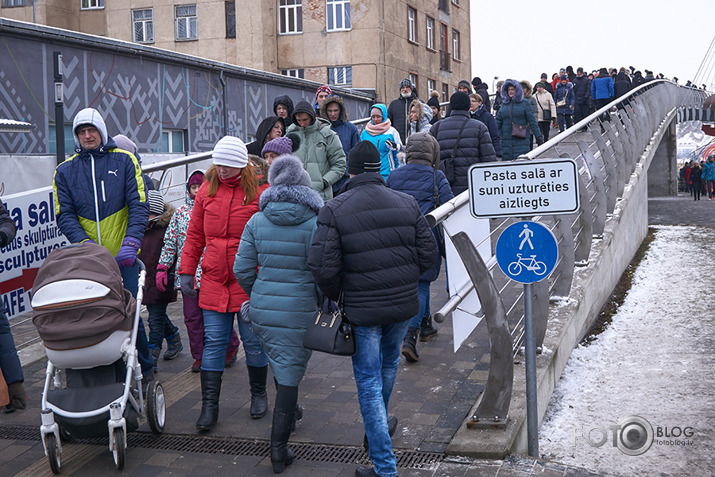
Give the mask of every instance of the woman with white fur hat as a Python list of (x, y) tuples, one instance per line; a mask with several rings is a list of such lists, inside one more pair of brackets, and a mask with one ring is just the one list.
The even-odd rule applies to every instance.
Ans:
[[(248, 157), (246, 146), (238, 137), (226, 136), (218, 141), (213, 152), (213, 164), (205, 174), (205, 180), (197, 193), (177, 274), (181, 275), (181, 290), (184, 295), (195, 296), (194, 278), (197, 266), (201, 261), (202, 273), (199, 306), (203, 310), (204, 328), (204, 345), (201, 368), (202, 408), (196, 427), (201, 431), (209, 431), (218, 421), (218, 405), (226, 354), (234, 318), (248, 298), (236, 281), (232, 271), (234, 259), (245, 225), (258, 210), (258, 199), (264, 187), (259, 186), (254, 167), (247, 167)], [(267, 413), (267, 397), (265, 389), (268, 360), (249, 324), (238, 319), (239, 333), (243, 342), (251, 388), (251, 418), (262, 418)]]
[(270, 456), (274, 472), (279, 473), (293, 462), (293, 453), (286, 445), (297, 414), (303, 414), (297, 405), (298, 387), (306, 370), (311, 351), (303, 347), (303, 338), (308, 324), (318, 307), (321, 297), (307, 263), (307, 258), (316, 224), (318, 212), (323, 205), (323, 200), (317, 192), (311, 189), (310, 177), (296, 156), (285, 155), (276, 158), (269, 169), (268, 178), (270, 186), (261, 196), (259, 204), (260, 211), (251, 218), (244, 229), (233, 269), (237, 281), (250, 297), (249, 313), (253, 328), (267, 354), (276, 382), (277, 391), (272, 423)]

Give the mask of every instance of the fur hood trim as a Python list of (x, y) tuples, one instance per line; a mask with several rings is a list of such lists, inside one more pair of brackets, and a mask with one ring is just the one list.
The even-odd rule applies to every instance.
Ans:
[(524, 93), (521, 84), (515, 80), (511, 79), (507, 79), (502, 85), (500, 90), (500, 94), (503, 102), (503, 104), (508, 104), (511, 100), (507, 92), (509, 86), (513, 86), (516, 88), (514, 98), (513, 98), (516, 103), (521, 102), (524, 98)]
[(339, 106), (341, 112), (339, 116), (339, 120), (344, 122), (348, 120), (348, 118), (343, 100), (337, 96), (330, 96), (324, 100), (320, 107), (320, 116), (328, 121), (329, 119), (327, 112), (327, 107), (331, 104), (336, 102)]
[(263, 211), (266, 206), (272, 202), (286, 202), (303, 205), (318, 213), (324, 204), (323, 200), (319, 194), (309, 187), (300, 185), (277, 185), (267, 188), (261, 195), (259, 201), (259, 210)]

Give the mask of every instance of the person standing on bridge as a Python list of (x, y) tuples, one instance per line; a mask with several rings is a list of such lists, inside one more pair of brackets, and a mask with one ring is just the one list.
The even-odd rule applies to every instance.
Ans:
[[(524, 93), (520, 83), (512, 79), (507, 79), (502, 86), (500, 92), (502, 103), (496, 117), (497, 124), (499, 128), (502, 141), (503, 161), (514, 160), (520, 156), (528, 153), (530, 149), (530, 138), (529, 129), (534, 135), (538, 145), (543, 144), (544, 139), (535, 117), (530, 103), (524, 100)], [(515, 135), (515, 129), (514, 125), (526, 127), (525, 136)], [(444, 152), (442, 156), (444, 161)]]
[(409, 134), (409, 109), (413, 100), (418, 99), (418, 96), (414, 86), (409, 78), (405, 78), (399, 83), (400, 92), (400, 96), (391, 102), (387, 108), (387, 117), (383, 116), (382, 121), (390, 120), (390, 123), (398, 133), (400, 137), (401, 144), (404, 144)]
[(712, 200), (715, 195), (715, 156), (710, 155), (707, 160), (703, 168), (702, 178), (706, 183), (706, 188), (708, 195), (708, 199)]
[[(105, 123), (100, 113), (92, 108), (85, 108), (77, 113), (73, 122), (73, 132), (77, 153), (57, 166), (53, 178), (54, 204), (58, 227), (71, 243), (91, 242), (104, 246), (114, 255), (119, 266), (125, 288), (137, 297), (139, 268), (136, 260), (149, 216), (145, 184), (138, 159), (130, 152), (118, 148), (113, 138), (108, 135)], [(138, 356), (145, 382), (153, 379), (153, 364), (143, 323), (141, 319), (137, 339)]]
[[(218, 421), (219, 400), (229, 341), (235, 317), (240, 312), (242, 304), (249, 299), (237, 282), (232, 272), (236, 252), (246, 223), (258, 210), (258, 198), (267, 185), (260, 187), (254, 166), (249, 168), (246, 146), (238, 137), (226, 136), (218, 141), (213, 151), (213, 164), (205, 174), (206, 179), (198, 190), (177, 272), (181, 277), (181, 290), (184, 295), (195, 296), (195, 274), (200, 261), (202, 270), (199, 305), (203, 311), (204, 329), (204, 343), (201, 370), (202, 409), (195, 427), (200, 431), (210, 431)], [(238, 327), (244, 347), (249, 377), (251, 397), (250, 415), (256, 420), (267, 413), (266, 383), (268, 360), (249, 324), (239, 318)]]
[[(24, 379), (21, 363), (18, 356), (8, 318), (5, 312), (4, 302), (0, 300), (0, 367), (4, 379), (7, 384), (10, 401), (5, 407), (5, 412), (10, 412), (15, 409), (26, 409), (26, 393), (23, 385)], [(0, 247), (4, 247), (14, 240), (16, 233), (15, 223), (9, 215), (4, 205), (0, 201)]]
[(433, 265), (438, 253), (433, 235), (414, 198), (386, 187), (380, 172), (380, 154), (370, 141), (362, 141), (351, 150), (348, 167), (349, 179), (338, 197), (328, 202), (319, 212), (316, 229), (308, 256), (308, 263), (316, 283), (328, 298), (337, 301), (342, 297), (346, 314), (353, 325), (357, 351), (352, 360), (360, 408), (373, 468), (357, 467), (356, 477), (397, 477), (396, 458), (392, 450), (391, 436), (397, 428), (397, 419), (387, 414), (390, 397), (397, 373), (402, 342), (412, 317), (419, 312), (418, 284), (420, 276)]

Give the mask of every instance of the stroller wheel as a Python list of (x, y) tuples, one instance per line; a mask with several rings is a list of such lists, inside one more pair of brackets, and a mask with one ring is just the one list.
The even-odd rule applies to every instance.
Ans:
[(61, 460), (57, 443), (56, 438), (54, 434), (46, 434), (44, 435), (47, 454), (48, 458), (51, 469), (54, 474), (58, 474), (61, 469)]
[(116, 428), (113, 430), (114, 440), (114, 448), (112, 452), (115, 465), (116, 469), (121, 470), (123, 469), (125, 462), (126, 449), (125, 440), (124, 430), (121, 428)]
[(158, 381), (154, 380), (149, 383), (147, 391), (146, 405), (147, 407), (147, 417), (151, 429), (154, 434), (161, 434), (163, 431), (165, 423), (166, 408), (165, 397), (163, 387)]

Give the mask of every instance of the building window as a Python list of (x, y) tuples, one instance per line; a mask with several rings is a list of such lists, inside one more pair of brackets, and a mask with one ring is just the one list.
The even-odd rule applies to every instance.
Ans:
[(351, 29), (350, 0), (327, 0), (327, 31), (343, 31)]
[(302, 69), (283, 69), (281, 70), (281, 74), (286, 76), (304, 79), (304, 69), (300, 68)]
[(350, 66), (344, 66), (340, 67), (328, 68), (328, 81), (330, 85), (346, 86), (352, 85), (352, 70)]
[(443, 71), (450, 71), (450, 66), (448, 44), (448, 36), (447, 25), (443, 23), (440, 23), (440, 69)]
[(153, 11), (150, 7), (149, 9), (134, 10), (132, 11), (133, 31), (133, 41), (139, 43), (154, 43), (153, 26)]
[(185, 132), (182, 130), (163, 130), (161, 138), (161, 152), (176, 153), (180, 153), (185, 152), (184, 141), (184, 136)]
[[(70, 155), (74, 154), (75, 145), (72, 124), (64, 124), (64, 140), (65, 154)], [(57, 150), (56, 135), (56, 123), (50, 123), (48, 132), (49, 152), (51, 154), (56, 154)]]
[(225, 4), (226, 30), (226, 38), (236, 38), (236, 22), (235, 5), (235, 1), (227, 1)]
[(439, 11), (445, 12), (445, 13), (449, 14), (449, 1), (447, 0), (439, 0), (438, 3), (438, 7)]
[(302, 33), (302, 0), (279, 0), (279, 34), (291, 34)]
[(433, 50), (435, 49), (434, 42), (434, 19), (430, 17), (426, 17), (426, 48)]
[(96, 9), (103, 8), (104, 6), (104, 0), (81, 0), (81, 8), (82, 10), (89, 9)]
[(432, 91), (434, 91), (436, 88), (436, 81), (433, 79), (427, 79), (427, 90), (428, 88), (427, 94), (428, 98), (430, 96)]
[(451, 0), (451, 3), (457, 6), (459, 6), (459, 0)]
[(417, 33), (416, 29), (417, 27), (416, 22), (417, 12), (413, 7), (408, 7), (408, 41), (416, 43), (417, 41)]
[(175, 6), (175, 37), (176, 41), (198, 40), (197, 27), (196, 4), (192, 5), (183, 5)]
[(446, 83), (442, 83), (442, 101), (449, 101), (450, 96), (449, 91), (449, 85)]
[(415, 89), (418, 88), (418, 75), (417, 75), (413, 73), (409, 73), (409, 76), (408, 76)]
[(460, 50), (460, 35), (458, 31), (457, 30), (453, 30), (453, 59), (458, 61), (461, 59)]
[(2, 7), (6, 8), (11, 7), (20, 7), (25, 6), (25, 0), (2, 0)]

